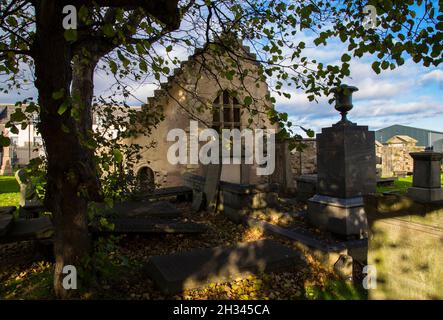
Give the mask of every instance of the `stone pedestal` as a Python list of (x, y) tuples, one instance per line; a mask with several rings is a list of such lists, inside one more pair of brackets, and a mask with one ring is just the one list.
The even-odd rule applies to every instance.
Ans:
[(415, 200), (422, 202), (432, 202), (443, 201), (443, 190), (441, 186), (440, 165), (443, 158), (443, 153), (428, 151), (422, 152), (410, 153), (410, 154), (414, 161), (413, 178), (413, 187), (408, 189), (408, 195)]
[[(376, 168), (375, 145), (375, 136), (373, 131), (369, 131), (367, 126), (359, 126), (347, 120), (341, 107), (337, 105), (336, 110), (342, 111), (342, 120), (331, 127), (322, 129), (321, 133), (317, 135), (317, 159), (318, 171), (317, 194), (308, 200), (308, 217), (310, 222), (319, 227), (343, 236), (359, 236), (365, 234), (367, 230), (367, 221), (365, 216), (362, 196), (376, 191)], [(351, 110), (347, 104), (345, 110)], [(354, 87), (346, 87), (356, 91)], [(338, 103), (344, 99), (336, 99)]]

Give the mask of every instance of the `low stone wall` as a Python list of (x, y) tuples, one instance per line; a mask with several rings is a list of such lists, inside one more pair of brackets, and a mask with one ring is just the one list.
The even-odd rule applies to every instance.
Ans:
[(316, 174), (310, 174), (308, 175), (302, 175), (296, 178), (296, 190), (297, 190), (296, 194), (297, 200), (302, 201), (306, 201), (310, 198), (316, 194), (317, 176)]
[[(416, 140), (406, 136), (396, 136), (387, 143), (383, 144), (377, 141), (376, 142), (376, 155), (380, 162), (377, 166), (378, 168), (379, 176), (383, 177), (402, 176), (412, 172), (413, 170), (413, 161), (409, 153), (423, 151), (424, 147), (420, 146), (416, 146)], [(292, 169), (292, 173), (295, 178), (302, 175), (316, 174), (317, 170), (317, 148), (315, 139), (304, 139), (300, 142), (305, 146), (301, 152), (294, 149), (290, 152), (290, 164)]]
[(300, 151), (293, 149), (290, 153), (290, 157), (292, 172), (294, 176), (298, 176), (306, 174), (312, 174), (317, 172), (317, 162), (316, 139), (303, 139), (301, 142), (304, 148)]
[[(264, 212), (269, 208), (277, 204), (277, 196), (278, 186), (274, 184), (262, 184), (258, 185), (244, 184), (237, 184), (221, 181), (220, 184), (220, 194), (218, 210), (223, 212), (235, 220), (239, 215), (242, 216), (260, 211)], [(205, 180), (203, 176), (186, 173), (183, 177), (184, 185), (191, 188), (196, 191), (202, 192)]]
[(443, 252), (441, 248), (443, 241), (443, 204), (426, 204), (418, 203), (405, 196), (391, 194), (389, 195), (371, 195), (365, 197), (365, 210), (367, 214), (369, 227), (368, 264), (376, 266), (377, 288), (369, 290), (369, 299), (443, 299)]

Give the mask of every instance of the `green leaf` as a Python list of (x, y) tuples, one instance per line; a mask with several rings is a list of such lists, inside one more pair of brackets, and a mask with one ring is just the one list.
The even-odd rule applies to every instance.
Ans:
[(110, 68), (112, 73), (115, 74), (116, 74), (116, 73), (118, 69), (118, 67), (115, 61), (111, 60), (109, 63)]
[(10, 132), (14, 134), (19, 134), (19, 132), (18, 128), (14, 125), (12, 127), (11, 125)]
[(345, 54), (342, 55), (341, 60), (343, 62), (349, 62), (351, 60), (351, 56), (345, 53)]
[(119, 163), (121, 163), (123, 160), (123, 156), (120, 150), (116, 149), (113, 149), (113, 153), (115, 160)]
[(374, 63), (373, 61), (372, 68), (378, 75), (381, 72), (380, 67), (380, 62), (376, 61)]
[(72, 42), (77, 40), (77, 30), (73, 29), (67, 29), (66, 31), (65, 29), (64, 36), (65, 40), (69, 42)]
[(63, 98), (64, 97), (64, 93), (65, 91), (63, 88), (58, 91), (54, 92), (53, 91), (52, 97), (54, 100), (58, 100)]
[(108, 37), (113, 37), (115, 35), (115, 31), (112, 26), (111, 24), (105, 24), (103, 27), (103, 33)]
[(64, 102), (63, 102), (58, 109), (58, 111), (57, 111), (59, 115), (63, 115), (68, 108), (68, 103)]
[(244, 104), (247, 106), (251, 105), (253, 101), (252, 97), (248, 96), (247, 95), (244, 99)]
[(9, 146), (11, 142), (9, 137), (5, 137), (2, 133), (0, 136), (0, 146), (5, 147)]

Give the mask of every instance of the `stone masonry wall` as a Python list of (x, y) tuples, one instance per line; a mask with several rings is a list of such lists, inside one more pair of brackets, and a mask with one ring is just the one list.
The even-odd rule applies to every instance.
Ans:
[(302, 151), (298, 151), (295, 149), (291, 150), (290, 157), (292, 172), (294, 177), (299, 176), (305, 174), (312, 174), (317, 172), (316, 140), (314, 139), (303, 139), (302, 144), (306, 147)]
[[(416, 141), (411, 138), (406, 141), (399, 139), (383, 144), (376, 141), (376, 156), (380, 159), (381, 163), (376, 166), (379, 167), (380, 176), (385, 177), (397, 176), (409, 173), (413, 171), (413, 160), (408, 153), (424, 151), (424, 147), (416, 146)], [(317, 173), (316, 144), (315, 139), (305, 139), (301, 142), (306, 146), (301, 152), (293, 149), (290, 154), (290, 158), (292, 171), (294, 178), (301, 175), (312, 174)]]

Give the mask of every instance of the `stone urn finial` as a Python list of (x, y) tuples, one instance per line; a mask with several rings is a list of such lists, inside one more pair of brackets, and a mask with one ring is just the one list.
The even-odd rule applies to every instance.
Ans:
[(345, 125), (350, 125), (354, 124), (347, 119), (347, 114), (353, 107), (352, 100), (352, 96), (353, 92), (358, 91), (358, 88), (353, 86), (349, 86), (345, 84), (341, 84), (341, 85), (331, 90), (334, 94), (336, 103), (335, 109), (341, 113), (342, 119), (336, 124)]

